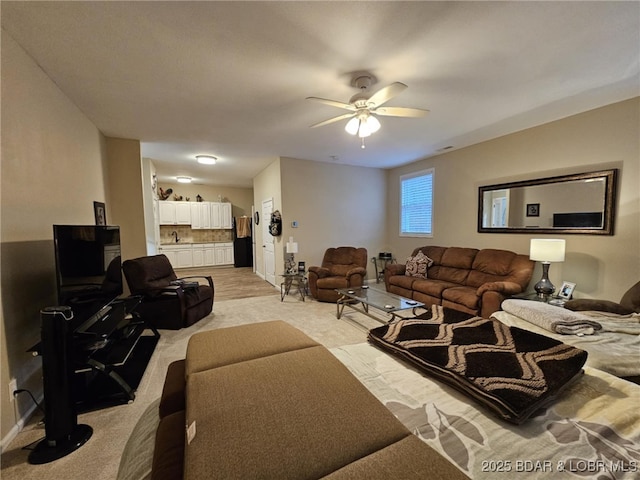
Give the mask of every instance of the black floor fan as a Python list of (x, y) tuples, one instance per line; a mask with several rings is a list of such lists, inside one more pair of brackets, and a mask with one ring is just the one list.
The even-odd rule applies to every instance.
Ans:
[(30, 464), (44, 464), (66, 456), (79, 448), (91, 438), (93, 430), (90, 426), (77, 423), (77, 414), (72, 394), (72, 381), (73, 371), (68, 349), (69, 345), (69, 333), (68, 322), (74, 317), (70, 307), (48, 307), (40, 311), (41, 323), (41, 351), (43, 370), (43, 384), (45, 407), (45, 438), (39, 442), (29, 455), (28, 460)]

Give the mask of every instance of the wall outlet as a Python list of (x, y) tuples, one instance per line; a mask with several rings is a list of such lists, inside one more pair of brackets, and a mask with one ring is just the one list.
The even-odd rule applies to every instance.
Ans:
[(15, 398), (14, 395), (14, 391), (18, 390), (17, 389), (17, 381), (14, 377), (9, 383), (9, 388), (10, 402), (13, 402)]

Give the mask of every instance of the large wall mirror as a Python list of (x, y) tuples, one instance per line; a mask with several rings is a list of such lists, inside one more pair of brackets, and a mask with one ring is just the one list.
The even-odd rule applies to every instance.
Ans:
[(478, 233), (536, 233), (589, 234), (612, 235), (613, 231), (617, 174), (617, 169), (560, 176), (479, 187), (478, 212)]

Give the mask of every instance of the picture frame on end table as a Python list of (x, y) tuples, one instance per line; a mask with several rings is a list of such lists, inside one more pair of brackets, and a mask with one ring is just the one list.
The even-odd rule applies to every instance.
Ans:
[(571, 282), (563, 281), (563, 283), (558, 293), (558, 297), (567, 300), (571, 299), (574, 290), (576, 286), (576, 284)]

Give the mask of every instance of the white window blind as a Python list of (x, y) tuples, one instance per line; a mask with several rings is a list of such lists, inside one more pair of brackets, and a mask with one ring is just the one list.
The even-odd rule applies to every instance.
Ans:
[(433, 192), (434, 169), (427, 170), (400, 176), (400, 236), (432, 236)]

